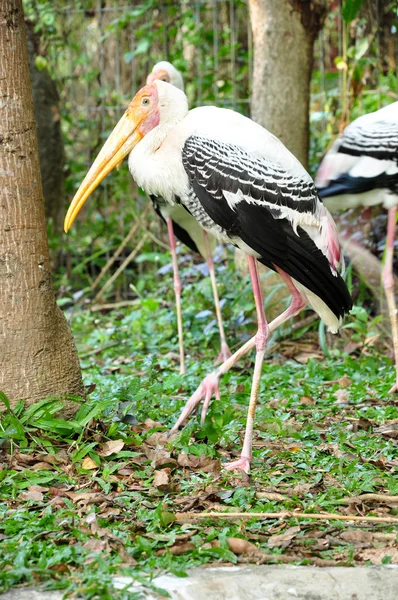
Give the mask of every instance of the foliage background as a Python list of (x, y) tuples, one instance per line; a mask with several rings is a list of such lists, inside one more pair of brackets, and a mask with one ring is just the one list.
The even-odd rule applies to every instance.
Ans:
[[(37, 68), (47, 68), (58, 83), (61, 100), (61, 116), (67, 155), (66, 172), (66, 194), (71, 198), (99, 149), (136, 91), (144, 84), (147, 74), (158, 60), (169, 59), (183, 73), (190, 105), (215, 104), (250, 114), (252, 44), (248, 8), (246, 0), (168, 0), (160, 3), (154, 0), (136, 1), (129, 6), (120, 0), (66, 2), (62, 0), (50, 1), (25, 0), (26, 16), (34, 22), (39, 41), (36, 62)], [(315, 49), (312, 85), (310, 170), (313, 175), (325, 150), (333, 137), (347, 122), (365, 112), (369, 112), (397, 99), (396, 52), (395, 36), (397, 27), (396, 2), (346, 0), (342, 6), (336, 1), (328, 1), (329, 12)], [(51, 231), (50, 240), (53, 251), (58, 254), (56, 284), (62, 296), (70, 285), (75, 289), (87, 288), (144, 208), (146, 201), (132, 182), (125, 162), (118, 173), (112, 174), (95, 193), (83, 212), (78, 225), (62, 240)], [(140, 271), (158, 259), (159, 244), (153, 239), (146, 239), (139, 261), (127, 268), (110, 291), (111, 297), (130, 298), (135, 296), (129, 284), (137, 285), (136, 268)], [(164, 230), (151, 211), (145, 219), (145, 227), (158, 239), (165, 242)], [(145, 231), (141, 228), (133, 242), (138, 243)]]

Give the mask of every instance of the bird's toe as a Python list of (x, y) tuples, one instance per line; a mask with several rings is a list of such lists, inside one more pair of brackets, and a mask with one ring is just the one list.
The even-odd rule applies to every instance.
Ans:
[(224, 469), (231, 471), (244, 471), (247, 475), (250, 471), (250, 460), (249, 458), (245, 456), (241, 456), (237, 461), (234, 461), (229, 463), (225, 463), (223, 466)]
[(216, 358), (214, 362), (214, 365), (222, 364), (232, 356), (232, 352), (231, 351), (226, 343), (221, 344), (221, 348), (220, 352)]

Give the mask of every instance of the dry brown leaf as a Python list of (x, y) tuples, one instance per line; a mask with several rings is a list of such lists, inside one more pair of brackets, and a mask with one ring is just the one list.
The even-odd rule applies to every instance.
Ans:
[(167, 467), (175, 469), (177, 466), (177, 461), (169, 456), (164, 456), (158, 455), (153, 458), (151, 462), (151, 466), (156, 469), (162, 469)]
[(166, 468), (167, 469), (163, 469), (155, 471), (155, 474), (153, 482), (154, 487), (155, 487), (161, 490), (167, 490), (170, 484), (170, 469)]
[(392, 424), (386, 424), (378, 427), (374, 429), (374, 433), (378, 433), (390, 438), (394, 439), (398, 438), (398, 424), (390, 423)]
[(318, 351), (303, 351), (293, 356), (294, 360), (295, 360), (301, 364), (306, 364), (310, 359), (317, 360), (322, 360), (324, 359), (324, 355), (322, 352)]
[(195, 544), (191, 542), (184, 542), (186, 543), (178, 544), (174, 545), (170, 547), (159, 549), (156, 553), (157, 556), (161, 556), (168, 552), (175, 556), (183, 554), (192, 550), (195, 549)]
[(65, 506), (66, 506), (66, 504), (64, 500), (61, 496), (54, 496), (49, 502), (48, 504), (57, 508), (61, 508)]
[(90, 503), (91, 504), (99, 504), (105, 501), (109, 501), (109, 496), (107, 496), (103, 493), (97, 492), (66, 492), (66, 496), (71, 499), (73, 503), (80, 502), (86, 504)]
[(350, 397), (349, 393), (346, 389), (342, 388), (341, 388), (335, 391), (334, 394), (335, 398), (336, 396), (336, 400), (335, 404), (348, 404), (349, 402), (349, 397)]
[(87, 456), (86, 456), (83, 461), (81, 465), (81, 468), (85, 470), (93, 470), (98, 468), (97, 464), (94, 461), (91, 457)]
[(103, 457), (107, 457), (113, 454), (115, 454), (121, 451), (124, 446), (125, 445), (123, 440), (121, 439), (117, 439), (119, 440), (109, 440), (108, 442), (104, 443), (100, 450), (98, 452), (99, 455)]
[(342, 540), (352, 543), (370, 543), (373, 538), (372, 532), (364, 530), (356, 529), (348, 529), (347, 531), (343, 531), (339, 536)]
[(103, 539), (96, 538), (92, 538), (83, 544), (83, 547), (94, 553), (100, 553), (104, 551), (107, 545), (107, 541)]
[(177, 458), (177, 462), (179, 466), (184, 467), (191, 467), (191, 462), (190, 458), (186, 453), (185, 451), (181, 451)]
[(279, 493), (275, 492), (258, 491), (255, 495), (257, 499), (267, 499), (271, 501), (284, 501), (288, 499), (287, 496), (283, 495)]
[(117, 470), (118, 475), (125, 476), (130, 476), (134, 474), (134, 469), (128, 467), (126, 468), (122, 468)]
[(66, 495), (67, 491), (64, 489), (63, 488), (51, 487), (50, 489), (49, 487), (48, 493), (50, 496), (61, 497)]
[[(162, 423), (158, 422), (151, 420), (153, 419), (147, 418), (144, 422), (143, 424), (146, 429), (151, 429), (155, 428), (162, 427)], [(156, 436), (159, 432), (152, 434)], [(160, 433), (161, 436), (162, 434), (164, 438), (164, 436), (165, 435)], [(146, 441), (148, 442), (149, 437)], [(154, 436), (149, 436), (152, 437)]]
[(268, 545), (272, 547), (280, 547), (285, 548), (290, 545), (291, 541), (296, 537), (300, 530), (300, 526), (295, 526), (287, 529), (284, 533), (276, 535), (270, 537), (268, 541)]
[(42, 492), (34, 489), (29, 489), (26, 491), (24, 491), (19, 494), (19, 499), (23, 501), (43, 501), (44, 497)]
[(300, 399), (300, 404), (307, 405), (313, 405), (315, 404), (315, 400), (311, 397), (306, 396), (302, 396)]
[(36, 463), (31, 466), (30, 470), (36, 472), (36, 471), (47, 470), (53, 470), (54, 468), (54, 466), (46, 462), (42, 461)]
[(121, 511), (121, 509), (116, 507), (109, 507), (104, 511), (98, 514), (98, 518), (99, 517), (103, 519), (108, 519), (112, 517), (116, 517), (120, 515)]
[(237, 555), (249, 555), (254, 554), (259, 552), (259, 549), (252, 543), (246, 540), (239, 538), (228, 538), (227, 540), (228, 546), (230, 551)]
[(343, 377), (338, 380), (338, 384), (343, 388), (346, 388), (351, 386), (352, 384), (352, 380), (345, 374), (344, 373)]

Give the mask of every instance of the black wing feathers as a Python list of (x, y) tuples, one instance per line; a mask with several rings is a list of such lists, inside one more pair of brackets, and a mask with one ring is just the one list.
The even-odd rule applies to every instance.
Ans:
[(376, 189), (389, 189), (394, 193), (398, 194), (398, 174), (389, 175), (383, 173), (375, 177), (354, 177), (345, 172), (343, 175), (332, 181), (326, 187), (318, 189), (318, 194), (321, 199), (344, 194), (359, 194)]
[[(328, 260), (305, 231), (299, 227), (296, 234), (289, 219), (284, 217), (283, 207), (297, 211), (314, 213), (318, 201), (313, 183), (291, 177), (263, 161), (257, 161), (239, 148), (197, 136), (190, 136), (183, 147), (183, 164), (198, 200), (211, 219), (225, 230), (234, 244), (238, 237), (260, 256), (259, 261), (274, 270), (276, 265), (321, 298), (339, 318), (351, 309), (351, 299), (346, 286), (340, 275), (333, 274)], [(235, 202), (231, 207), (223, 192), (236, 194), (240, 191), (243, 195), (235, 197)]]

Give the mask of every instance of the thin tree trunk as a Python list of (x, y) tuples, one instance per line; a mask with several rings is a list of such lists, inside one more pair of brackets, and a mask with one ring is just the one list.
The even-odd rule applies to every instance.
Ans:
[[(52, 287), (36, 133), (29, 68), (22, 0), (0, 0), (0, 255), (0, 390), (4, 391), (13, 404), (20, 397), (30, 404), (51, 395), (83, 394), (83, 388), (77, 355), (69, 327), (56, 302)], [(71, 403), (65, 409), (65, 413), (71, 413), (76, 405)]]
[[(313, 47), (316, 36), (320, 30), (325, 12), (324, 2), (319, 0), (249, 0), (251, 23), (253, 36), (254, 56), (251, 108), (251, 117), (279, 138), (304, 166), (308, 167), (310, 83), (313, 59)], [(291, 295), (286, 286), (276, 288), (281, 282), (280, 276), (259, 263), (258, 267), (263, 295), (266, 300), (273, 289), (272, 300), (266, 307), (268, 319), (273, 319), (286, 308), (286, 300)], [(235, 265), (242, 274), (248, 275), (248, 268), (240, 250), (235, 250)]]
[(65, 207), (64, 174), (65, 157), (59, 110), (59, 97), (56, 84), (46, 68), (39, 70), (35, 65), (36, 50), (40, 41), (38, 35), (34, 31), (34, 23), (26, 22), (27, 29), (28, 49), (34, 106), (38, 140), (41, 177), (44, 199), (46, 219), (52, 221), (52, 229), (59, 234), (62, 230), (63, 216)]
[(322, 23), (325, 11), (322, 1), (284, 0), (249, 0), (254, 50), (253, 79), (251, 109), (251, 117), (279, 138), (305, 167), (308, 163), (309, 135), (309, 113), (310, 83), (313, 59), (313, 45)]

